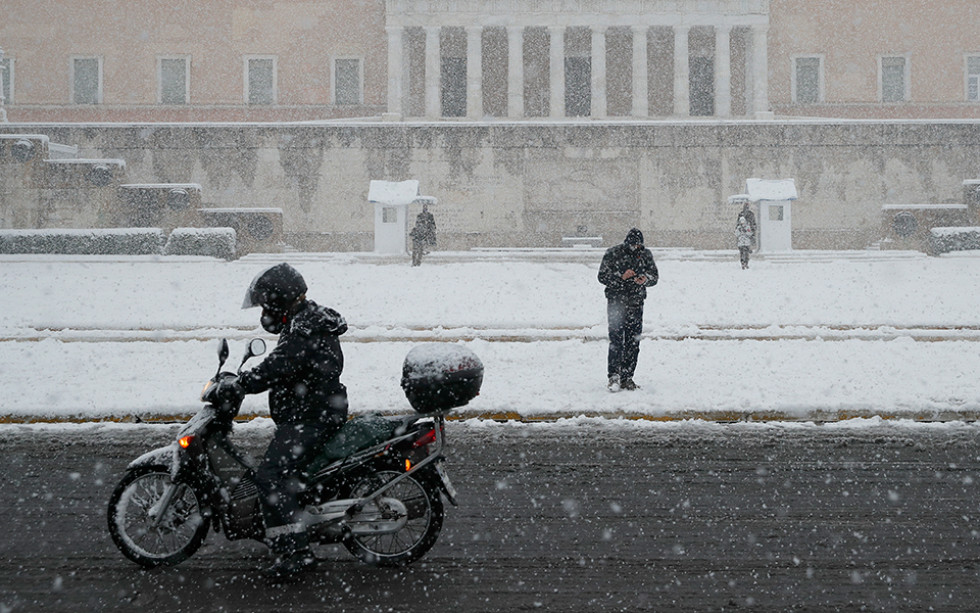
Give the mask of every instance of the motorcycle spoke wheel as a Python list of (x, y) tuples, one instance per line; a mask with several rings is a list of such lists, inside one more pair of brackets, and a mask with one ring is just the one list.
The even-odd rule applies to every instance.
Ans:
[(197, 496), (193, 490), (185, 485), (178, 485), (167, 511), (157, 520), (154, 515), (171, 483), (169, 471), (162, 467), (145, 467), (127, 473), (114, 492), (110, 500), (108, 510), (108, 525), (113, 541), (126, 557), (146, 568), (177, 564), (191, 556), (202, 544), (208, 530), (208, 523), (204, 516)]
[[(395, 498), (401, 502), (407, 514), (404, 525), (394, 532), (378, 534), (356, 534), (346, 540), (345, 545), (351, 553), (366, 563), (379, 566), (402, 566), (421, 558), (434, 544), (441, 530), (444, 510), (442, 501), (436, 486), (419, 480), (413, 476), (404, 479), (383, 493), (380, 499)], [(394, 471), (383, 471), (375, 474), (357, 484), (352, 491), (352, 497), (364, 496), (400, 474)], [(402, 513), (402, 511), (381, 508), (383, 514), (387, 512)]]

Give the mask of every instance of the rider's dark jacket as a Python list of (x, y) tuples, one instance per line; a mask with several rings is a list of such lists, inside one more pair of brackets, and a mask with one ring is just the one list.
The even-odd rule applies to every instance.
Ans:
[(246, 393), (257, 393), (270, 389), (269, 402), (271, 417), (277, 425), (324, 422), (339, 415), (346, 416), (347, 406), (346, 387), (339, 381), (345, 362), (338, 337), (347, 331), (347, 322), (338, 312), (307, 299), (300, 310), (294, 314), (281, 334), (277, 346), (259, 365), (239, 375), (239, 383)]

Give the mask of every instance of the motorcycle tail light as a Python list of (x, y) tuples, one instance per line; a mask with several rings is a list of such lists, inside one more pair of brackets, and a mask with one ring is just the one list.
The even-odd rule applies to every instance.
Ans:
[(178, 440), (178, 444), (179, 444), (181, 448), (186, 449), (188, 448), (195, 437), (192, 435), (189, 435), (182, 437)]
[(418, 439), (413, 443), (413, 448), (417, 448), (425, 446), (434, 443), (436, 440), (436, 433), (434, 428), (427, 431)]

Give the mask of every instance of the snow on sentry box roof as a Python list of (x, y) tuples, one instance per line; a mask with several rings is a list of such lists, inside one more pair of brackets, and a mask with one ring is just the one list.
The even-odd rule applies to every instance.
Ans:
[(395, 182), (376, 180), (371, 180), (369, 186), (368, 200), (373, 203), (378, 203), (392, 205), (406, 205), (412, 203), (419, 195), (419, 180), (408, 180), (399, 182)]
[(774, 201), (793, 200), (798, 199), (798, 195), (795, 185), (795, 179), (770, 180), (751, 178), (746, 180), (747, 192), (750, 200), (754, 202), (763, 200), (768, 201)]

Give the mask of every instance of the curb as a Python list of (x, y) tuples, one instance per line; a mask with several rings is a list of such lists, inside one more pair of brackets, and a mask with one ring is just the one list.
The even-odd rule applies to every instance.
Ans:
[[(744, 324), (737, 325), (705, 324), (647, 330), (642, 333), (642, 340), (663, 341), (703, 340), (708, 341), (779, 341), (790, 340), (833, 341), (854, 340), (885, 341), (906, 338), (919, 342), (980, 341), (980, 325), (922, 325), (912, 326), (880, 324), (791, 324), (778, 325)], [(389, 328), (383, 335), (371, 330), (351, 329), (344, 338), (345, 343), (460, 342), (474, 341), (520, 343), (561, 341), (606, 342), (608, 338), (603, 324), (589, 326), (562, 328), (556, 327), (533, 330), (505, 328), (479, 327), (434, 329), (421, 327)], [(84, 328), (25, 328), (0, 332), (0, 342), (38, 342), (51, 339), (67, 343), (182, 342), (192, 341), (207, 342), (223, 338), (236, 341), (259, 337), (273, 345), (277, 337), (250, 327), (228, 326), (223, 328), (181, 328), (153, 330), (135, 330)]]
[[(514, 411), (495, 412), (467, 411), (458, 411), (446, 417), (448, 421), (488, 421), (526, 423), (545, 423), (577, 418), (661, 422), (701, 421), (719, 423), (765, 423), (769, 422), (830, 423), (862, 419), (879, 419), (887, 421), (907, 421), (927, 423), (966, 422), (980, 421), (980, 409), (974, 410), (897, 411), (827, 410), (815, 410), (807, 413), (774, 410), (741, 412), (720, 410), (716, 411), (681, 410), (668, 413), (641, 413), (620, 411), (535, 414), (526, 416)], [(194, 413), (141, 416), (133, 415), (90, 418), (73, 416), (55, 417), (0, 415), (0, 425), (69, 424), (133, 424), (162, 425), (185, 423)], [(250, 413), (237, 415), (235, 423), (246, 423), (256, 419), (269, 419), (267, 414)], [(387, 416), (402, 415), (406, 412), (380, 412)]]

